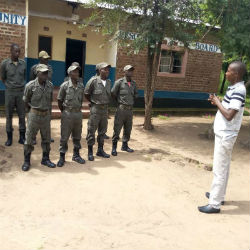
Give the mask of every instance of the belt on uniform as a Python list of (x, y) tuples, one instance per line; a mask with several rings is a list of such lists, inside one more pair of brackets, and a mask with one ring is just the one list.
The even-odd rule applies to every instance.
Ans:
[(14, 89), (10, 88), (5, 89), (9, 92), (15, 92), (13, 93), (19, 92), (23, 92), (24, 90), (24, 88), (16, 88)]
[(64, 110), (70, 112), (80, 112), (80, 108), (72, 108), (64, 107)]
[(38, 115), (43, 116), (47, 116), (45, 115), (49, 114), (49, 110), (43, 110), (31, 108), (31, 112)]
[(105, 109), (109, 107), (108, 106), (107, 104), (93, 104), (92, 102), (92, 106), (94, 106), (101, 109)]
[(119, 104), (119, 108), (128, 110), (132, 110), (133, 106), (131, 105)]

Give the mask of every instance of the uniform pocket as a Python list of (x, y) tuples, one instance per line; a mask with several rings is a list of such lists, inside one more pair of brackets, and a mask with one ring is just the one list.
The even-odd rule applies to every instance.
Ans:
[(49, 101), (53, 101), (51, 100), (52, 92), (53, 91), (48, 91), (44, 94), (46, 95), (46, 99)]
[(128, 91), (126, 90), (120, 90), (120, 94), (123, 95), (129, 94), (128, 93)]
[(93, 94), (98, 95), (102, 94), (102, 90), (96, 89), (98, 90), (94, 90), (93, 93)]
[(25, 70), (25, 68), (19, 68), (18, 70), (18, 74), (24, 76)]

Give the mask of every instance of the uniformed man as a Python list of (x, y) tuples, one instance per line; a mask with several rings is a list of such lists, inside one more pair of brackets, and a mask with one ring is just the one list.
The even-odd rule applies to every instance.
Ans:
[(26, 138), (24, 146), (24, 157), (25, 159), (22, 168), (23, 171), (28, 171), (30, 167), (30, 161), (31, 153), (34, 149), (33, 142), (33, 138), (35, 138), (39, 130), (41, 135), (41, 144), (43, 152), (42, 162), (40, 163), (50, 168), (56, 167), (56, 165), (50, 161), (49, 155), (50, 151), (51, 135), (51, 129), (50, 125), (51, 117), (51, 109), (53, 94), (53, 87), (52, 83), (48, 79), (48, 66), (44, 64), (38, 64), (36, 70), (37, 74), (37, 78), (26, 85), (23, 99), (25, 103), (27, 108), (30, 109), (28, 116), (27, 125)]
[(39, 63), (32, 66), (30, 70), (30, 81), (35, 79), (37, 75), (36, 68), (38, 64), (43, 64), (47, 65), (49, 70), (48, 73), (48, 80), (51, 81), (52, 81), (52, 77), (53, 71), (51, 65), (48, 64), (50, 57), (46, 51), (40, 51), (39, 53), (38, 60), (39, 58)]
[(111, 154), (114, 156), (117, 156), (117, 143), (119, 139), (120, 132), (123, 126), (123, 131), (122, 146), (121, 150), (126, 151), (131, 153), (135, 151), (129, 147), (128, 142), (130, 138), (132, 127), (133, 113), (132, 109), (133, 107), (134, 101), (138, 94), (135, 81), (132, 80), (133, 75), (134, 71), (134, 67), (130, 65), (126, 65), (124, 68), (124, 77), (116, 81), (111, 91), (111, 94), (118, 104), (115, 116), (114, 123), (114, 131), (112, 139), (112, 150)]
[(84, 164), (85, 160), (80, 157), (79, 151), (81, 148), (80, 139), (81, 141), (82, 125), (82, 113), (81, 111), (84, 93), (84, 87), (82, 82), (79, 82), (79, 73), (80, 67), (75, 65), (68, 67), (67, 72), (70, 78), (62, 84), (59, 91), (57, 99), (58, 99), (58, 106), (62, 113), (61, 118), (61, 129), (60, 152), (60, 158), (57, 164), (58, 167), (62, 167), (65, 162), (65, 154), (68, 149), (68, 139), (72, 133), (73, 142), (74, 146), (72, 160), (78, 162), (76, 163)]
[[(99, 63), (96, 65), (96, 70), (95, 68), (96, 72), (96, 75), (91, 78), (91, 79), (100, 75), (99, 70), (99, 68), (100, 64), (101, 64), (103, 63)], [(104, 135), (104, 139), (109, 139), (109, 137), (106, 133)], [(109, 116), (108, 117), (109, 119)]]
[(90, 161), (94, 161), (93, 152), (93, 146), (95, 143), (95, 133), (98, 128), (98, 134), (97, 138), (98, 144), (97, 156), (100, 156), (108, 159), (111, 155), (106, 154), (103, 149), (104, 141), (104, 136), (107, 130), (108, 118), (108, 105), (110, 101), (111, 95), (110, 91), (111, 87), (111, 82), (108, 78), (109, 72), (111, 65), (104, 62), (98, 65), (98, 70), (100, 74), (99, 76), (93, 77), (89, 80), (86, 86), (84, 91), (86, 99), (91, 102), (90, 112), (90, 116), (88, 122), (87, 140), (88, 146), (88, 158)]
[[(30, 81), (35, 79), (37, 75), (36, 68), (38, 64), (43, 64), (47, 65), (49, 70), (48, 71), (48, 79), (51, 83), (52, 82), (52, 78), (53, 72), (52, 66), (48, 63), (50, 58), (49, 54), (45, 51), (40, 51), (39, 53), (38, 60), (39, 58), (39, 63), (32, 66), (30, 70)], [(36, 142), (36, 138), (34, 138), (33, 143), (35, 146)], [(54, 142), (54, 140), (55, 139), (51, 138), (51, 142)]]
[(7, 146), (11, 146), (13, 138), (13, 132), (12, 119), (15, 107), (19, 118), (19, 132), (20, 136), (18, 141), (20, 144), (24, 144), (25, 138), (25, 108), (24, 103), (22, 99), (24, 90), (25, 83), (26, 67), (25, 60), (19, 59), (20, 51), (20, 47), (16, 44), (12, 44), (10, 49), (11, 57), (4, 60), (1, 64), (1, 78), (6, 88), (5, 93), (5, 102), (6, 120), (6, 124), (7, 140), (5, 144)]

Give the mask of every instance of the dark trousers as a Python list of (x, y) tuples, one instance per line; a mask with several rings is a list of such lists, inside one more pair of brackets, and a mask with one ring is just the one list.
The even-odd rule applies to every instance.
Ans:
[(122, 127), (123, 127), (123, 136), (122, 141), (125, 142), (129, 142), (131, 133), (133, 121), (133, 111), (130, 109), (123, 109), (119, 107), (118, 107), (115, 115), (114, 124), (114, 131), (112, 139), (113, 142), (117, 142), (120, 138), (119, 137)]
[(21, 132), (25, 132), (25, 105), (23, 101), (23, 90), (14, 90), (6, 89), (5, 92), (5, 102), (6, 122), (6, 132), (12, 132), (13, 130), (12, 120), (14, 111), (14, 109), (16, 109), (19, 119), (19, 129)]

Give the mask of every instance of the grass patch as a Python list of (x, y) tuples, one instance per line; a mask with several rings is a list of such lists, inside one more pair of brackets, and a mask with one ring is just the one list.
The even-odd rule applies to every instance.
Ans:
[(249, 94), (246, 98), (245, 107), (249, 109), (250, 107), (250, 98)]
[(250, 113), (246, 110), (245, 109), (243, 115), (246, 116), (250, 116)]
[(168, 114), (164, 114), (162, 115), (158, 115), (158, 118), (162, 120), (166, 120), (169, 119), (170, 116)]

